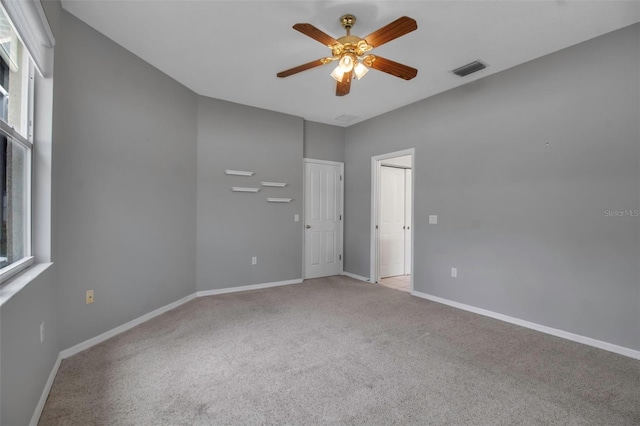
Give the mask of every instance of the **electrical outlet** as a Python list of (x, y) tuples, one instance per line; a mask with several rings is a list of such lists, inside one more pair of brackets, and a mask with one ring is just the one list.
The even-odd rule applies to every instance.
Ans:
[(431, 224), (437, 224), (438, 222), (438, 216), (436, 215), (429, 215), (428, 219), (428, 223)]
[(456, 267), (452, 267), (451, 270), (451, 277), (456, 278), (457, 278), (457, 274), (458, 272)]
[(299, 222), (299, 214), (295, 214), (294, 216), (294, 220), (295, 222)]
[(257, 257), (252, 257), (252, 265), (257, 265)]
[(94, 303), (94, 291), (92, 290), (90, 290), (86, 292), (86, 304), (90, 304)]
[(44, 320), (40, 325), (40, 338), (41, 344), (44, 340), (45, 333), (44, 328)]

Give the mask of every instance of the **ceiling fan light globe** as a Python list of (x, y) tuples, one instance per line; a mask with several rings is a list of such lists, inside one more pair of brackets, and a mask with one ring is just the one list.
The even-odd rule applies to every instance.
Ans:
[(355, 75), (358, 80), (364, 77), (369, 70), (365, 65), (359, 62), (354, 66), (354, 71)]
[(344, 55), (340, 60), (338, 65), (342, 71), (343, 72), (351, 72), (354, 66), (354, 59), (352, 56), (348, 55)]
[(341, 66), (337, 66), (332, 72), (330, 75), (332, 78), (338, 82), (341, 82), (343, 77), (344, 73), (340, 67)]

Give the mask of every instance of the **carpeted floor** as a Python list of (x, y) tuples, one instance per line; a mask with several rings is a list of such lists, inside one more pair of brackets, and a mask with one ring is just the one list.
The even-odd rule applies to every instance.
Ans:
[(307, 280), (303, 284), (200, 298), (63, 361), (41, 417), (39, 425), (173, 425), (252, 424), (464, 424), (487, 425), (505, 424), (622, 425), (640, 424), (640, 365), (639, 361), (410, 296), (410, 294), (341, 277)]

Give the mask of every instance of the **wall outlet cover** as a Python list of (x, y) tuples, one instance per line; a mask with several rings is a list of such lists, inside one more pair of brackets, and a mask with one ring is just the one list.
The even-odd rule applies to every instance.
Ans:
[(438, 223), (438, 219), (437, 215), (429, 215), (429, 224), (436, 224)]

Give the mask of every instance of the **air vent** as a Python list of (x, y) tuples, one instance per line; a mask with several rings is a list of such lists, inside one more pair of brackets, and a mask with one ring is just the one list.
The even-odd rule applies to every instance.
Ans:
[(347, 123), (359, 118), (359, 117), (352, 115), (343, 114), (334, 118), (335, 121), (344, 122), (342, 123)]
[(458, 76), (463, 77), (481, 70), (486, 68), (485, 64), (479, 61), (475, 61), (473, 62), (453, 70), (452, 72)]

